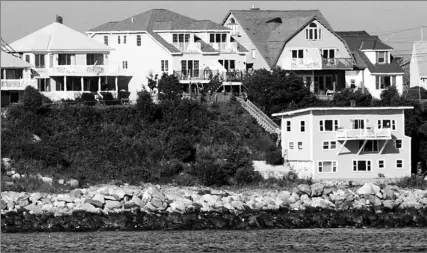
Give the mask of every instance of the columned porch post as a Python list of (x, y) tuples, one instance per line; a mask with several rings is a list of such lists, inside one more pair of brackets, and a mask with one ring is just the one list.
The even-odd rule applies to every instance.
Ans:
[(240, 84), (239, 87), (239, 96), (241, 96), (241, 85), (243, 84)]
[(7, 69), (3, 68), (3, 73), (4, 79), (8, 79), (6, 77), (6, 70)]
[(118, 76), (116, 76), (115, 79), (115, 88), (117, 96), (118, 98)]
[(336, 91), (336, 87), (338, 82), (338, 78), (337, 74), (334, 74), (333, 86), (333, 90), (334, 94)]
[(67, 91), (67, 78), (68, 77), (64, 76), (64, 91)]
[(101, 77), (98, 77), (98, 94), (101, 90)]
[(313, 93), (317, 92), (316, 91), (315, 83), (314, 74), (314, 70), (312, 70), (311, 81), (313, 84)]
[(84, 90), (84, 79), (85, 78), (81, 77), (81, 91), (83, 94)]

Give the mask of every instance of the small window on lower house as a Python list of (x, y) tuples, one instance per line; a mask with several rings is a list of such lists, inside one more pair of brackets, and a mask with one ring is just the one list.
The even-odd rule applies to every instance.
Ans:
[(291, 121), (286, 121), (286, 125), (287, 123), (286, 128), (289, 133), (291, 130)]
[(337, 170), (337, 162), (335, 161), (319, 161), (318, 164), (318, 171), (321, 172), (336, 172)]
[(301, 125), (300, 126), (300, 130), (301, 132), (305, 132), (305, 121), (301, 121), (300, 123)]
[(289, 142), (289, 149), (292, 150), (294, 149), (294, 142)]
[(378, 160), (378, 167), (379, 169), (383, 169), (385, 166), (385, 161), (383, 160)]
[(371, 171), (371, 161), (369, 160), (354, 160), (353, 163), (353, 171), (363, 171), (361, 172)]
[(301, 150), (303, 149), (303, 145), (302, 142), (298, 142), (298, 149)]
[(402, 140), (396, 140), (395, 143), (396, 148), (398, 149), (402, 148)]
[(350, 82), (351, 86), (349, 87), (354, 88), (356, 87), (356, 80), (355, 79), (351, 79)]
[(396, 160), (396, 168), (403, 168), (403, 160)]
[(127, 69), (128, 67), (128, 62), (127, 61), (123, 61), (122, 63), (122, 67), (123, 69)]

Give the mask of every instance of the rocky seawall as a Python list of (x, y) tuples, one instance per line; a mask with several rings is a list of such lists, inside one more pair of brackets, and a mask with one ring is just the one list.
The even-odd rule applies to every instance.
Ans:
[(66, 194), (58, 194), (1, 192), (1, 231), (6, 232), (69, 231), (128, 230), (185, 229), (238, 229), (261, 228), (324, 228), (349, 227), (427, 227), (427, 190), (405, 190), (389, 185), (378, 186), (372, 183), (366, 183), (357, 189), (350, 189), (338, 186), (327, 187), (319, 182), (312, 185), (300, 185), (291, 191), (251, 190), (241, 193), (222, 190), (204, 189), (148, 185), (144, 187), (104, 185), (83, 189), (76, 189)]

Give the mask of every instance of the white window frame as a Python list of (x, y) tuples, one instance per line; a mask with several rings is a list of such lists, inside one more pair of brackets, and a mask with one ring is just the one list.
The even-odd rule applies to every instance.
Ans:
[[(321, 160), (317, 161), (317, 172), (320, 173), (337, 173), (338, 169), (338, 161), (336, 160)], [(323, 170), (325, 161), (326, 162), (331, 162), (332, 167), (332, 171), (330, 172), (324, 172)], [(322, 171), (320, 171), (320, 168), (322, 168)], [(335, 172), (334, 170), (335, 167)]]
[[(322, 150), (336, 150), (337, 148), (337, 144), (338, 142), (334, 140), (329, 140), (331, 141), (322, 141)], [(335, 142), (335, 148), (332, 148), (332, 142)], [(327, 148), (324, 147), (327, 146)]]
[(303, 142), (301, 141), (299, 141), (298, 140), (297, 145), (298, 150), (302, 150), (303, 148)]
[[(397, 84), (397, 76), (395, 75), (375, 75), (375, 89), (381, 91), (386, 90), (390, 87), (392, 86), (396, 86)], [(390, 86), (386, 87), (385, 86), (385, 77), (390, 77)], [(384, 84), (383, 82), (384, 80)]]
[(118, 44), (121, 44), (121, 36), (119, 34), (117, 38), (118, 38)]
[[(320, 25), (314, 22), (311, 22), (307, 27), (305, 30), (305, 34), (306, 40), (313, 41), (318, 41), (322, 40), (322, 29), (318, 26)], [(315, 24), (317, 26), (315, 27), (310, 27), (311, 24)], [(310, 34), (310, 30), (311, 32), (311, 34)]]
[(164, 72), (168, 72), (168, 60), (161, 60), (161, 71)]
[(122, 61), (122, 68), (124, 69), (128, 69), (128, 61)]
[[(330, 121), (332, 121), (333, 130), (331, 131), (326, 131), (325, 126), (325, 122), (331, 120), (329, 119), (321, 119), (323, 120), (319, 120), (319, 132), (336, 132), (338, 129), (340, 125), (340, 123), (338, 119), (334, 119)], [(323, 127), (323, 131), (322, 129)]]
[[(384, 159), (380, 159), (379, 161), (378, 159), (378, 169), (385, 169), (385, 164), (386, 164)], [(382, 167), (380, 166), (380, 162), (382, 162)]]
[(136, 46), (141, 46), (142, 44), (142, 38), (140, 34), (137, 34), (136, 37)]
[[(363, 173), (370, 172), (374, 171), (372, 169), (372, 160), (370, 159), (365, 159), (355, 160), (356, 159), (352, 160), (352, 172), (359, 172)], [(354, 163), (356, 162), (357, 167), (358, 166), (358, 162), (360, 161), (365, 161), (366, 163), (369, 162), (369, 170), (363, 171), (355, 170), (354, 166), (356, 165)], [(366, 168), (368, 169), (368, 164), (366, 164)]]
[[(402, 159), (396, 159), (396, 164), (395, 162), (396, 169), (403, 169), (404, 167), (404, 160)], [(401, 167), (398, 167), (398, 162), (401, 161)]]
[(127, 44), (126, 43), (127, 36), (125, 34), (123, 37), (123, 44)]
[(104, 35), (104, 44), (107, 45), (109, 44), (109, 37), (106, 35)]
[(305, 121), (300, 121), (300, 132), (305, 132)]
[[(46, 68), (47, 64), (46, 66), (46, 59), (45, 54), (35, 54), (35, 68)], [(42, 64), (40, 63), (43, 62)]]
[[(366, 120), (364, 119), (353, 119), (352, 122), (352, 129), (366, 129)], [(358, 125), (359, 123), (359, 128), (355, 128), (357, 123), (355, 122), (359, 122)], [(360, 124), (361, 126), (360, 122), (363, 122), (363, 128), (360, 128)]]
[(288, 144), (288, 149), (290, 150), (294, 150), (295, 149), (295, 145), (294, 141), (289, 141)]
[[(291, 49), (291, 58), (293, 59), (304, 59), (305, 51), (305, 49), (301, 48), (294, 48), (296, 49)], [(293, 52), (296, 51), (296, 53), (297, 57), (295, 58), (293, 56)], [(300, 53), (299, 55), (300, 50), (302, 53), (302, 57), (300, 57)]]
[(251, 55), (252, 59), (255, 59), (256, 57), (256, 50), (254, 49), (251, 50)]
[[(396, 139), (395, 141), (395, 145), (396, 149), (401, 149), (403, 145), (402, 139)], [(397, 142), (400, 141), (400, 146), (399, 148)]]
[(356, 79), (350, 79), (350, 89), (352, 86), (356, 87)]
[(380, 119), (376, 122), (378, 123), (377, 125), (377, 129), (388, 129), (384, 127), (384, 121), (389, 120), (391, 125), (389, 129), (391, 129), (391, 131), (397, 131), (396, 126), (396, 121), (393, 119), (386, 119), (382, 118), (384, 119)]
[(36, 79), (37, 81), (37, 88), (39, 91), (46, 92), (50, 92), (51, 90), (51, 85), (50, 78), (39, 78), (41, 79)]
[[(376, 153), (380, 151), (380, 144), (379, 140), (367, 140), (367, 142), (363, 148), (362, 152), (365, 153)], [(373, 141), (371, 142), (372, 144), (372, 151), (367, 151), (366, 148), (368, 145), (368, 141)], [(359, 140), (359, 144), (358, 149), (360, 149), (363, 144), (364, 140)], [(374, 147), (375, 147), (374, 142), (378, 143), (377, 144), (376, 146), (377, 150), (374, 150), (373, 146)]]
[[(337, 49), (335, 48), (322, 48), (321, 50), (321, 54), (323, 59), (334, 59), (337, 58)], [(332, 58), (330, 56), (330, 52), (333, 51), (334, 53), (334, 57)], [(324, 55), (324, 51), (327, 51), (327, 57), (323, 57), (326, 55)]]
[(286, 121), (286, 132), (291, 132), (291, 121)]
[[(390, 63), (388, 61), (389, 52), (387, 51), (376, 51), (376, 60), (377, 64), (386, 64)], [(380, 57), (379, 56), (380, 54), (384, 54), (384, 61), (379, 61)]]

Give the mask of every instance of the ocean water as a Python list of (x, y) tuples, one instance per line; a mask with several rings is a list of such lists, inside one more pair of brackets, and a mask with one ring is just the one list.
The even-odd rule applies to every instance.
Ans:
[(338, 229), (282, 229), (260, 230), (218, 230), (186, 231), (148, 231), (86, 232), (72, 233), (68, 232), (56, 233), (33, 233), (1, 234), (1, 252), (125, 252), (143, 252), (147, 251), (170, 252), (250, 252), (269, 251), (292, 252), (427, 252), (427, 229), (419, 228), (387, 229), (354, 229), (340, 228)]

